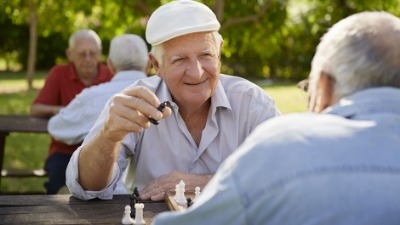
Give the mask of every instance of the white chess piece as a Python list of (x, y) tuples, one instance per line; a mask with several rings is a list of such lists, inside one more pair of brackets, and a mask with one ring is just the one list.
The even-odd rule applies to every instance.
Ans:
[(126, 225), (131, 224), (135, 223), (134, 222), (134, 221), (130, 216), (131, 211), (131, 207), (128, 205), (126, 205), (125, 208), (124, 214), (122, 220), (122, 224)]
[(198, 198), (200, 194), (200, 187), (196, 187), (195, 190), (195, 196), (193, 202), (195, 202)]
[(143, 218), (143, 212), (144, 204), (142, 203), (136, 203), (135, 206), (135, 219), (133, 223), (133, 224), (137, 225), (141, 225), (145, 224), (145, 222)]
[(178, 195), (179, 189), (179, 184), (176, 184), (175, 193), (174, 200), (176, 200)]
[(179, 184), (177, 185), (179, 185), (178, 192), (176, 197), (176, 201), (178, 205), (185, 206), (186, 206), (187, 202), (187, 201), (185, 197), (185, 184), (182, 179)]

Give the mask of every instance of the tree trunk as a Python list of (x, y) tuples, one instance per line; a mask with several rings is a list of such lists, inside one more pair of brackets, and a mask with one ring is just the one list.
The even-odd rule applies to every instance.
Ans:
[(225, 4), (224, 0), (216, 0), (213, 7), (214, 12), (216, 15), (216, 16), (220, 23), (222, 23), (223, 18), (224, 6), (224, 2)]
[(30, 9), (29, 16), (29, 52), (28, 61), (27, 76), (28, 88), (31, 89), (33, 88), (33, 81), (35, 69), (36, 56), (37, 48), (37, 26), (38, 18), (36, 10), (36, 7), (33, 1), (34, 0), (30, 0), (29, 3), (29, 11)]

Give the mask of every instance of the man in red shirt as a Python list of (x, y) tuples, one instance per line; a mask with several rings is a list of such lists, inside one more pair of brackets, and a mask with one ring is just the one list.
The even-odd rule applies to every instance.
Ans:
[[(84, 29), (76, 32), (69, 38), (69, 48), (65, 51), (69, 61), (69, 64), (58, 65), (54, 66), (47, 75), (45, 83), (42, 89), (32, 104), (29, 112), (33, 116), (48, 118), (58, 113), (60, 109), (64, 107), (78, 94), (85, 88), (94, 85), (110, 81), (112, 77), (112, 75), (106, 66), (100, 63), (101, 49), (101, 41), (98, 35), (94, 31)], [(71, 155), (80, 144), (74, 145), (67, 145), (52, 138), (45, 166), (45, 170), (47, 171), (49, 180), (45, 185), (48, 194), (56, 194), (65, 184), (65, 171)]]

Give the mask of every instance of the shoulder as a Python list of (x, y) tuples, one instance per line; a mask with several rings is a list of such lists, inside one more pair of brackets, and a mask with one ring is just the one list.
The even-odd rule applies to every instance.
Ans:
[(128, 89), (139, 86), (143, 86), (154, 92), (156, 92), (156, 91), (163, 82), (163, 81), (159, 76), (155, 75), (152, 76), (137, 80), (137, 81), (127, 87), (126, 89)]
[(249, 111), (254, 111), (265, 110), (266, 107), (271, 109), (275, 108), (275, 103), (272, 97), (267, 94), (262, 88), (255, 84), (243, 78), (229, 75), (225, 75), (221, 74), (220, 78), (220, 82), (223, 90), (228, 100), (233, 108), (238, 108), (248, 107)]
[(270, 98), (266, 93), (264, 90), (254, 83), (247, 80), (241, 77), (234, 76), (221, 74), (220, 79), (220, 81), (228, 97), (232, 96), (236, 96), (238, 94), (243, 94), (249, 96), (247, 97), (266, 98)]
[(251, 90), (258, 91), (262, 90), (260, 87), (253, 83), (241, 77), (230, 75), (221, 74), (220, 77), (220, 79), (221, 83), (225, 90), (230, 91), (244, 91)]
[(99, 63), (99, 69), (100, 73), (104, 73), (112, 75), (111, 74), (111, 73), (108, 67), (105, 65), (101, 63)]
[(57, 75), (57, 74), (69, 72), (69, 70), (73, 69), (73, 65), (70, 63), (66, 64), (58, 64), (53, 66), (50, 70), (48, 75)]
[(338, 131), (343, 131), (343, 125), (344, 118), (334, 115), (327, 114), (307, 113), (293, 113), (275, 117), (265, 121), (256, 127), (254, 131), (250, 134), (235, 153), (233, 157), (237, 160), (242, 160), (247, 162), (257, 158), (269, 161), (271, 159), (276, 159), (275, 156), (283, 157), (290, 156), (295, 157), (298, 155), (306, 154), (310, 148), (314, 149), (318, 149), (316, 146), (324, 145), (323, 140), (332, 139), (337, 138)]
[(74, 73), (74, 69), (72, 64), (70, 63), (68, 64), (59, 64), (52, 67), (48, 73), (46, 77), (47, 82), (59, 82), (63, 83), (65, 79), (69, 79), (71, 73)]
[(103, 82), (111, 80), (113, 78), (113, 74), (112, 74), (107, 66), (101, 63), (99, 63), (99, 68), (98, 72), (99, 80), (101, 80), (101, 82)]
[(305, 136), (316, 137), (322, 134), (324, 135), (330, 131), (333, 127), (340, 126), (344, 123), (346, 119), (342, 117), (334, 115), (329, 114), (308, 113), (297, 113), (287, 114), (282, 116), (276, 117), (264, 122), (257, 127), (254, 132), (253, 139), (261, 139), (261, 137), (276, 138), (282, 136), (288, 139), (293, 138), (289, 135), (295, 133), (304, 135)]

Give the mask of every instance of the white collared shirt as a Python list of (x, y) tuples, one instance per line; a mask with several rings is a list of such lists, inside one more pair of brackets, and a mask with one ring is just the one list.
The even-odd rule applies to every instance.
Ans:
[[(67, 169), (67, 184), (72, 194), (77, 197), (83, 199), (99, 198), (104, 199), (111, 199), (115, 188), (123, 172), (127, 168), (124, 184), (131, 190), (136, 186), (140, 190), (145, 187), (156, 178), (175, 170), (196, 174), (214, 174), (219, 166), (244, 140), (257, 125), (270, 118), (280, 115), (272, 98), (267, 95), (263, 89), (243, 78), (225, 75), (221, 75), (217, 88), (211, 99), (211, 106), (206, 125), (203, 131), (200, 144), (197, 146), (179, 113), (179, 108), (172, 100), (171, 95), (162, 79), (156, 76), (140, 80), (129, 86), (145, 86), (155, 93), (161, 102), (168, 100), (173, 104), (173, 115), (161, 121), (159, 125), (154, 125), (140, 133), (131, 133), (123, 140), (120, 153), (114, 168), (113, 178), (105, 189), (96, 192), (83, 190), (78, 181), (78, 159), (81, 146), (73, 155)], [(96, 122), (93, 128), (85, 139), (83, 145), (91, 140), (102, 127), (108, 114), (109, 102)], [(129, 164), (127, 157), (133, 157)]]

